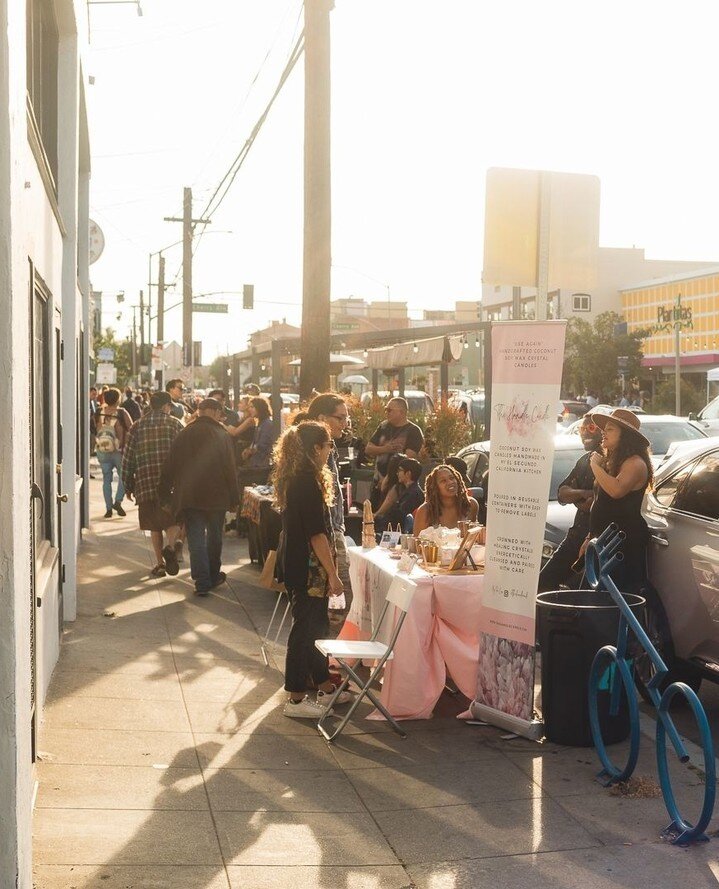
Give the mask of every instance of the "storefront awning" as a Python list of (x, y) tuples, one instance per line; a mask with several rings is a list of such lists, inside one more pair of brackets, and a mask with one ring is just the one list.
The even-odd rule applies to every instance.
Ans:
[(461, 336), (437, 337), (394, 345), (390, 347), (373, 349), (369, 350), (365, 359), (366, 367), (379, 370), (405, 367), (434, 365), (459, 359), (461, 355), (463, 346), (463, 340)]

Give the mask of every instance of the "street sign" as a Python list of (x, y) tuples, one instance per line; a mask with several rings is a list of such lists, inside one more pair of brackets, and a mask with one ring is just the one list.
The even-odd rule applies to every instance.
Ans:
[(96, 368), (96, 377), (95, 382), (102, 385), (103, 384), (114, 385), (117, 381), (117, 369), (113, 364), (105, 363), (99, 363)]
[(192, 307), (193, 312), (228, 313), (228, 304), (212, 303), (202, 303), (204, 304), (195, 303)]
[(113, 362), (115, 357), (115, 353), (114, 349), (107, 347), (103, 347), (98, 349), (97, 356), (98, 360), (102, 362)]

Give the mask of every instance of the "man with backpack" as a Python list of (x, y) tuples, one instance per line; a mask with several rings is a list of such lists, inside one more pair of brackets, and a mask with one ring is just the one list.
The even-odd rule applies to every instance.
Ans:
[[(112, 518), (114, 509), (121, 518), (127, 514), (121, 505), (125, 495), (121, 472), (122, 455), (127, 435), (132, 425), (132, 420), (128, 413), (119, 405), (121, 394), (117, 388), (109, 388), (104, 393), (103, 403), (95, 418), (96, 444), (96, 453), (103, 475), (103, 493), (106, 507), (105, 518)], [(113, 468), (117, 473), (118, 481), (115, 498), (112, 494)]]
[[(170, 415), (171, 396), (165, 391), (153, 393), (150, 399), (150, 409), (130, 430), (124, 451), (122, 465), (122, 477), (128, 497), (133, 497), (138, 505), (138, 516), (140, 529), (150, 531), (151, 541), (155, 557), (155, 564), (150, 573), (152, 578), (163, 577), (167, 574), (177, 575), (179, 568), (175, 546), (180, 529), (172, 513), (161, 506), (158, 492), (161, 470), (174, 441), (183, 428), (180, 421)], [(167, 537), (167, 545), (163, 547), (163, 532)]]

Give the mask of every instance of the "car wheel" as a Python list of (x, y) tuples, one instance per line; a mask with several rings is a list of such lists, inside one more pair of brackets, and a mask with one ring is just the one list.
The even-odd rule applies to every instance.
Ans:
[[(643, 589), (642, 593), (646, 598), (644, 628), (650, 640), (666, 664), (668, 672), (658, 687), (660, 695), (673, 682), (682, 682), (688, 685), (693, 691), (698, 692), (702, 681), (701, 673), (693, 667), (676, 659), (668, 619), (660, 599), (656, 591)], [(653, 664), (647, 653), (637, 644), (638, 652), (634, 659), (634, 678), (636, 687), (643, 699), (649, 703), (653, 703), (646, 686), (656, 672)]]

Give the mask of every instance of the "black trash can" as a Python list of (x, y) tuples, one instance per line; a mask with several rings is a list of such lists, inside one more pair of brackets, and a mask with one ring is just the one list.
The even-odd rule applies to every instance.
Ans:
[[(608, 592), (587, 590), (572, 591), (541, 592), (537, 597), (537, 639), (541, 654), (542, 711), (546, 738), (558, 744), (584, 747), (593, 746), (588, 709), (588, 682), (593, 660), (598, 650), (606, 644), (616, 644), (620, 612)], [(601, 681), (598, 697), (598, 710), (604, 744), (617, 743), (627, 738), (630, 730), (627, 696), (622, 693), (619, 711), (615, 717), (609, 716), (610, 696), (609, 688), (603, 689)], [(645, 600), (637, 595), (625, 594), (625, 599), (636, 616), (642, 622)], [(616, 669), (608, 659), (607, 669)]]

